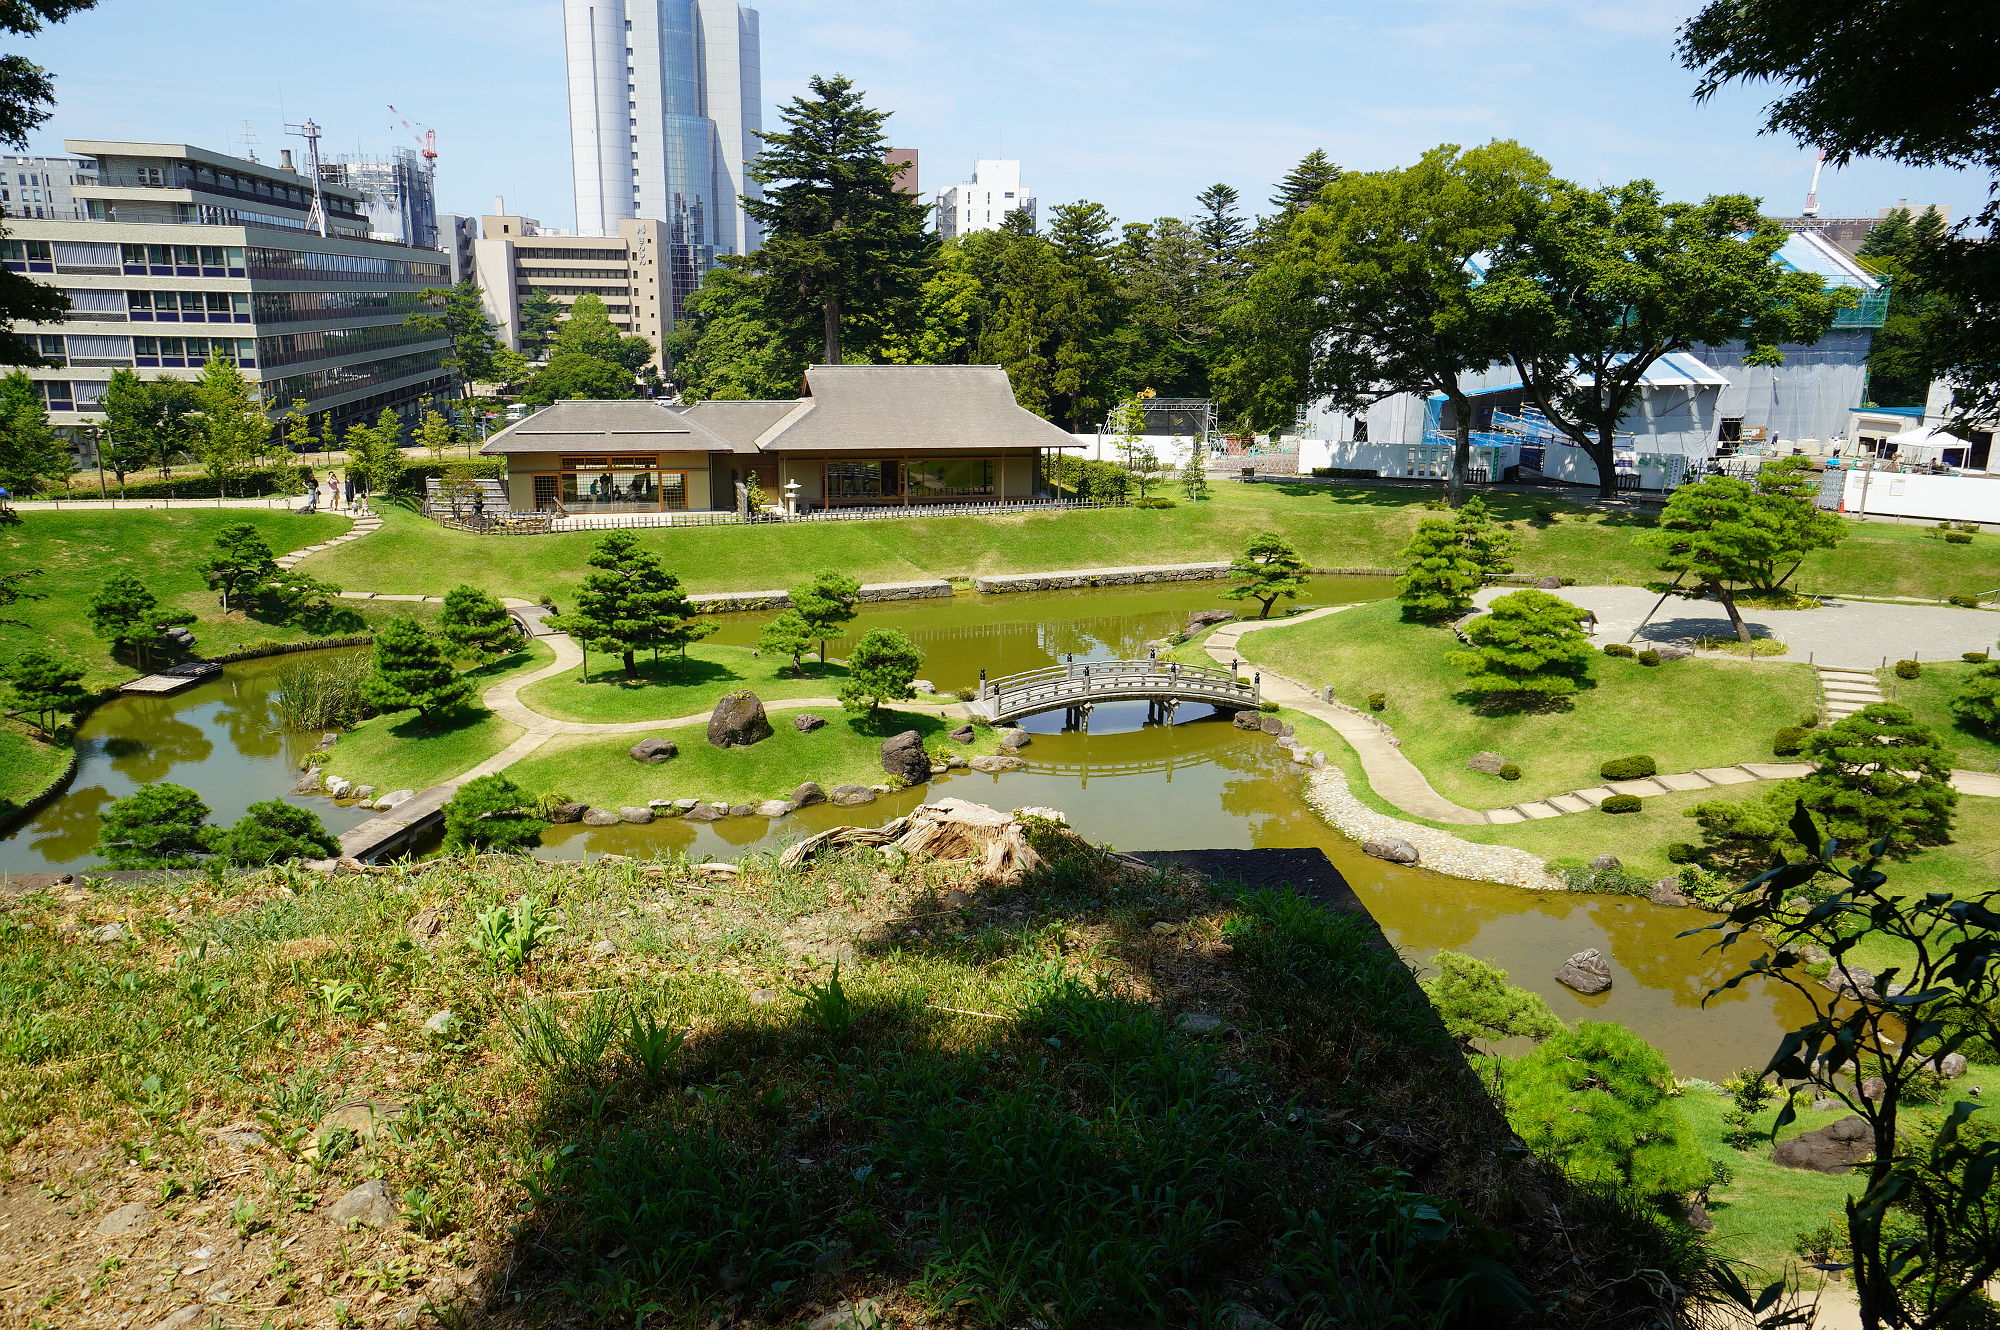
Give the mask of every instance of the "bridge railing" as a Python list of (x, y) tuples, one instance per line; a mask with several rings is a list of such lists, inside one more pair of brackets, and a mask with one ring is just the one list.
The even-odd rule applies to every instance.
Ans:
[(1222, 667), (1149, 661), (1104, 661), (1056, 666), (1007, 676), (983, 684), (977, 697), (996, 714), (1027, 706), (1073, 705), (1115, 695), (1149, 694), (1193, 700), (1214, 700), (1254, 706), (1261, 700), (1260, 677), (1244, 678)]

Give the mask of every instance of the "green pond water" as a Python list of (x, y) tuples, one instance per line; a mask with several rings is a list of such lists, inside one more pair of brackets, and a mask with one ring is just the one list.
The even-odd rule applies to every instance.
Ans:
[[(1281, 748), (1198, 707), (1182, 709), (1179, 724), (1147, 725), (1143, 703), (1099, 706), (1088, 733), (1063, 732), (1060, 712), (1029, 719), (1028, 769), (996, 776), (962, 771), (860, 809), (811, 808), (775, 824), (752, 818), (700, 825), (666, 820), (646, 827), (552, 827), (540, 853), (552, 858), (676, 851), (727, 858), (773, 848), (839, 823), (876, 823), (908, 811), (935, 791), (1007, 808), (1041, 804), (1062, 809), (1082, 835), (1124, 849), (1320, 847), (1348, 879), (1394, 943), (1419, 964), (1440, 948), (1470, 952), (1508, 968), (1514, 981), (1542, 993), (1563, 1018), (1620, 1020), (1662, 1048), (1680, 1073), (1715, 1078), (1767, 1058), (1781, 1032), (1803, 1018), (1803, 1004), (1783, 989), (1747, 984), (1703, 1005), (1704, 994), (1749, 961), (1748, 953), (1708, 954), (1707, 939), (1678, 936), (1711, 917), (1626, 898), (1535, 892), (1457, 879), (1371, 859), (1325, 824), (1300, 798), (1301, 773)], [(79, 739), (84, 762), (70, 790), (0, 844), (0, 873), (90, 867), (99, 809), (143, 783), (167, 779), (199, 789), (221, 821), (233, 820), (249, 802), (279, 796), (314, 807), (337, 833), (368, 815), (321, 799), (283, 796), (316, 736), (286, 733), (270, 704), (283, 657), (229, 667), (220, 680), (167, 699), (119, 699), (93, 712)], [(1133, 654), (1179, 625), (1189, 611), (1219, 605), (1217, 583), (891, 603), (866, 607), (852, 629), (893, 625), (911, 634), (927, 652), (926, 675), (944, 690), (1066, 658), (1089, 660)], [(1594, 946), (1611, 958), (1615, 986), (1596, 998), (1577, 995), (1551, 978), (1567, 955)], [(1300, 605), (1377, 598), (1388, 590), (1381, 579), (1317, 579)], [(767, 615), (730, 615), (715, 640), (751, 644)]]

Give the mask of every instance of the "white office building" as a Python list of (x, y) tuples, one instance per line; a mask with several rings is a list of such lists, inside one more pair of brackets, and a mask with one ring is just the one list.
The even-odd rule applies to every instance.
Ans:
[(937, 196), (937, 228), (941, 237), (947, 239), (977, 231), (997, 230), (1010, 212), (1024, 209), (1032, 220), (1036, 214), (1036, 199), (1021, 185), (1021, 163), (1016, 160), (983, 160), (976, 162), (972, 180), (940, 190)]
[(647, 218), (665, 223), (670, 240), (670, 294), (676, 315), (719, 254), (742, 254), (755, 249), (760, 237), (743, 212), (739, 196), (758, 192), (746, 173), (758, 150), (762, 118), (758, 12), (728, 0), (564, 0), (577, 234), (587, 237), (617, 237), (623, 222)]

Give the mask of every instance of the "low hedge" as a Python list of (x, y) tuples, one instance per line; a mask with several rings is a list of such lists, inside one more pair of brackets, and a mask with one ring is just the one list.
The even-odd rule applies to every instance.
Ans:
[(1643, 805), (1639, 797), (1631, 795), (1618, 794), (1605, 799), (1599, 806), (1601, 811), (1610, 814), (1620, 814), (1640, 811)]
[(1922, 668), (1918, 661), (1912, 659), (1898, 660), (1893, 667), (1896, 677), (1903, 680), (1913, 680), (1920, 677)]
[(1648, 778), (1658, 774), (1657, 760), (1648, 755), (1635, 755), (1606, 761), (1600, 766), (1600, 776), (1606, 780), (1630, 780)]
[(465, 468), (466, 474), (476, 478), (504, 478), (507, 473), (505, 458), (466, 458), (457, 455), (440, 464), (428, 461), (409, 463), (390, 486), (389, 493), (391, 497), (422, 496), (427, 479), (440, 478), (447, 469)]
[(1368, 468), (1321, 467), (1310, 468), (1310, 476), (1314, 478), (1347, 479), (1380, 479), (1379, 469)]
[(1604, 655), (1616, 658), (1633, 658), (1638, 654), (1633, 647), (1624, 643), (1613, 642), (1603, 645), (1602, 650)]
[(1803, 726), (1785, 726), (1776, 731), (1771, 748), (1775, 756), (1786, 757), (1795, 756), (1803, 750), (1808, 732)]

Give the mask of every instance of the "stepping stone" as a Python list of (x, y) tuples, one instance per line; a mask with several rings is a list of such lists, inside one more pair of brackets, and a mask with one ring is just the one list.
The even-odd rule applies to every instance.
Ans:
[(1594, 807), (1614, 794), (1614, 790), (1608, 787), (1592, 787), (1571, 792), (1573, 796), (1585, 801), (1590, 807)]
[(1810, 763), (1747, 763), (1741, 764), (1744, 769), (1763, 779), (1786, 779), (1807, 775), (1814, 769)]
[(1537, 801), (1514, 806), (1526, 818), (1532, 820), (1542, 820), (1562, 816), (1564, 810), (1553, 807), (1550, 803)]
[(1632, 780), (1611, 782), (1609, 787), (1614, 793), (1643, 797), (1649, 797), (1666, 793), (1668, 788), (1656, 779), (1643, 778)]
[(1827, 717), (1831, 720), (1838, 720), (1858, 713), (1862, 708), (1857, 705), (1836, 703), (1827, 705), (1826, 710)]
[(1489, 824), (1509, 824), (1522, 822), (1528, 820), (1527, 815), (1512, 808), (1488, 810), (1486, 817)]
[(1751, 782), (1757, 778), (1739, 767), (1697, 769), (1696, 773), (1716, 785), (1733, 785)]
[(1710, 788), (1712, 784), (1696, 772), (1663, 774), (1654, 779), (1669, 791), (1683, 791)]
[(1880, 688), (1872, 684), (1827, 682), (1823, 685), (1822, 692), (1829, 696), (1858, 696), (1881, 697), (1882, 693)]
[(1548, 797), (1544, 802), (1561, 813), (1574, 813), (1588, 811), (1596, 806), (1590, 801), (1574, 793)]

